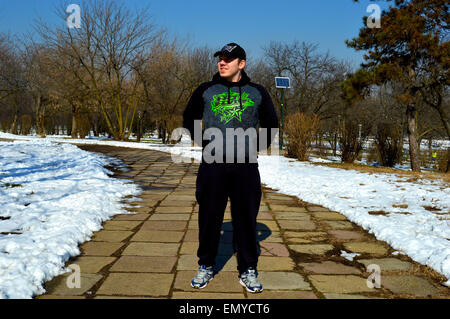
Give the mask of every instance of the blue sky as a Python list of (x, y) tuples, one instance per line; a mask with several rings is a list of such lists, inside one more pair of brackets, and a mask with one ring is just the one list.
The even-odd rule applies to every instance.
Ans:
[[(260, 57), (262, 53), (262, 46), (266, 45), (272, 40), (290, 42), (296, 40), (317, 43), (321, 52), (329, 51), (332, 56), (350, 61), (356, 68), (362, 61), (362, 53), (346, 47), (344, 40), (357, 36), (362, 24), (362, 17), (369, 15), (366, 11), (368, 5), (373, 2), (366, 0), (356, 3), (351, 0), (250, 0), (246, 1), (170, 0), (126, 0), (127, 5), (133, 8), (140, 8), (149, 5), (155, 23), (168, 29), (170, 35), (189, 40), (194, 47), (207, 45), (218, 49), (228, 42), (236, 42), (246, 49), (249, 57)], [(66, 23), (55, 16), (54, 7), (60, 3), (71, 3), (80, 4), (80, 1), (40, 0), (0, 0), (0, 32), (9, 32), (14, 35), (32, 31), (32, 21), (38, 16), (51, 23)], [(378, 2), (382, 9), (388, 6), (383, 2)]]

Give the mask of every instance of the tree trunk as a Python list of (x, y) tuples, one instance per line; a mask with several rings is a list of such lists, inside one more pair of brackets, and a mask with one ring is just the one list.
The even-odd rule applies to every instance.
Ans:
[(337, 144), (337, 134), (335, 131), (334, 135), (333, 148), (333, 156), (337, 157), (336, 156)]
[(18, 129), (17, 125), (18, 120), (18, 116), (17, 112), (15, 112), (12, 125), (11, 129), (11, 133), (17, 135), (18, 133)]
[(72, 107), (72, 122), (71, 137), (75, 139), (78, 137), (78, 130), (76, 116), (76, 108), (74, 107)]
[(45, 137), (44, 118), (44, 113), (42, 109), (43, 108), (42, 103), (42, 97), (40, 93), (37, 93), (36, 102), (36, 122), (37, 134), (41, 136), (41, 137)]
[(409, 142), (409, 150), (411, 166), (412, 171), (420, 172), (420, 155), (419, 151), (420, 151), (417, 137), (416, 124), (416, 114), (417, 110), (415, 108), (414, 102), (408, 104), (406, 112), (407, 124), (407, 131)]
[(136, 124), (137, 124), (136, 132), (137, 142), (140, 142), (141, 140), (141, 127), (142, 119), (139, 113), (138, 115), (138, 119)]

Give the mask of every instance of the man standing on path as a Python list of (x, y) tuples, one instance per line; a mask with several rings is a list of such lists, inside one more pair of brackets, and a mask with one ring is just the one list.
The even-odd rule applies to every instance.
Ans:
[[(267, 149), (270, 145), (278, 128), (278, 119), (270, 96), (264, 87), (251, 82), (244, 70), (246, 63), (246, 53), (237, 43), (229, 43), (213, 55), (219, 58), (218, 71), (210, 82), (203, 83), (194, 92), (183, 114), (183, 125), (195, 139), (196, 143), (203, 146), (202, 161), (199, 168), (196, 184), (196, 198), (199, 205), (199, 247), (197, 252), (199, 268), (191, 283), (193, 288), (204, 288), (213, 277), (213, 269), (218, 250), (221, 229), (228, 198), (230, 198), (234, 243), (237, 249), (237, 259), (240, 283), (250, 292), (260, 292), (264, 289), (257, 279), (258, 245), (256, 235), (256, 221), (262, 193), (257, 160), (257, 151)], [(199, 140), (197, 132), (201, 130), (200, 124), (202, 117), (204, 121), (204, 132)], [(261, 132), (256, 131), (259, 122)]]

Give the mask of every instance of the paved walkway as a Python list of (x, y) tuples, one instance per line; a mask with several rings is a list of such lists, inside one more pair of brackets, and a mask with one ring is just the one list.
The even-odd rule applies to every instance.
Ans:
[[(79, 147), (86, 150), (99, 152), (122, 159), (132, 170), (128, 172), (117, 172), (115, 178), (132, 179), (143, 187), (142, 201), (133, 202), (132, 215), (116, 215), (112, 220), (104, 222), (104, 229), (96, 233), (92, 240), (81, 245), (81, 255), (70, 260), (66, 265), (77, 264), (81, 271), (81, 288), (67, 288), (68, 274), (57, 277), (45, 284), (48, 293), (37, 298), (189, 298), (284, 298), (288, 299), (343, 298), (450, 298), (450, 289), (440, 284), (446, 280), (431, 269), (414, 262), (404, 255), (392, 255), (393, 249), (356, 225), (348, 221), (345, 216), (322, 207), (303, 202), (294, 197), (279, 194), (263, 186), (263, 197), (258, 218), (258, 237), (261, 249), (258, 268), (264, 291), (260, 294), (249, 294), (239, 283), (237, 278), (236, 259), (231, 246), (232, 233), (229, 205), (226, 211), (219, 255), (217, 260), (220, 271), (207, 287), (199, 291), (190, 287), (190, 281), (197, 269), (198, 223), (198, 206), (195, 200), (195, 183), (198, 164), (175, 164), (167, 153), (96, 145)], [(381, 288), (369, 288), (366, 279), (374, 274), (365, 267), (373, 264), (379, 265), (381, 272)], [(351, 261), (341, 256), (341, 250), (361, 254)]]

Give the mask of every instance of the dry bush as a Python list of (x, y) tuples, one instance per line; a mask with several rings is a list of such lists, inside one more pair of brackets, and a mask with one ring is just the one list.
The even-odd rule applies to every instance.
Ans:
[(450, 149), (445, 152), (438, 152), (441, 153), (439, 157), (440, 159), (438, 163), (439, 172), (440, 171), (444, 173), (448, 173), (450, 170)]
[(21, 127), (20, 131), (22, 135), (29, 135), (31, 131), (32, 123), (32, 119), (30, 115), (26, 114), (25, 114), (21, 116)]
[[(173, 115), (167, 122), (168, 132), (170, 132), (169, 137), (170, 137), (173, 131), (174, 130), (178, 128), (182, 127), (183, 117), (180, 115)], [(172, 144), (176, 144), (180, 142), (181, 141), (181, 137), (177, 140), (170, 140), (171, 145)]]
[(402, 155), (402, 150), (403, 142), (402, 144), (403, 132), (402, 127), (397, 125), (382, 123), (380, 123), (377, 128), (377, 132), (375, 138), (375, 145), (376, 147), (378, 160), (382, 166), (391, 167), (398, 163), (400, 163)]
[(307, 161), (308, 159), (307, 153), (310, 148), (312, 143), (316, 136), (317, 132), (319, 128), (319, 119), (317, 115), (308, 115), (304, 113), (296, 113), (287, 117), (285, 126), (285, 130), (287, 142), (287, 156), (294, 157), (301, 161)]
[(342, 162), (347, 163), (353, 163), (357, 159), (360, 152), (361, 152), (364, 138), (359, 139), (359, 125), (351, 121), (347, 121), (341, 128), (341, 136), (339, 141), (341, 152), (341, 158)]
[(1, 122), (1, 127), (4, 132), (9, 132), (11, 128), (11, 122), (7, 119), (3, 119)]
[(79, 138), (82, 139), (89, 135), (90, 129), (90, 122), (88, 114), (83, 112), (84, 113), (80, 113), (76, 114), (76, 118), (77, 128), (79, 134)]

